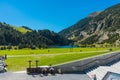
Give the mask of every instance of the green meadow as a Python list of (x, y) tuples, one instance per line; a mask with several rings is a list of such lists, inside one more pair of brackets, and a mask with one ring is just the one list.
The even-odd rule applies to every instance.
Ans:
[(71, 61), (82, 59), (90, 57), (99, 55), (107, 53), (114, 51), (119, 50), (120, 48), (112, 48), (112, 51), (109, 50), (109, 48), (50, 48), (48, 49), (37, 49), (33, 50), (29, 49), (13, 50), (0, 50), (0, 55), (4, 55), (7, 54), (7, 58), (8, 56), (7, 60), (5, 60), (8, 66), (7, 69), (8, 67), (8, 71), (17, 71), (26, 70), (26, 69), (28, 66), (28, 61), (31, 60), (32, 60), (32, 67), (35, 67), (35, 60), (38, 60), (39, 62), (39, 66), (52, 64), (55, 65), (68, 62)]

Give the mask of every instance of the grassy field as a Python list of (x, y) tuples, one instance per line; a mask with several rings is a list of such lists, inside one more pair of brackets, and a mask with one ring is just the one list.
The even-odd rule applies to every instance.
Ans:
[(31, 32), (31, 30), (26, 29), (22, 27), (18, 27), (10, 25), (14, 28), (14, 29), (24, 34), (24, 33), (29, 32)]
[[(54, 65), (62, 63), (71, 61), (85, 58), (98, 55), (103, 54), (110, 52), (109, 49), (110, 48), (52, 48), (48, 49), (39, 49), (33, 50), (29, 49), (15, 50), (0, 50), (0, 55), (2, 55), (7, 54), (8, 58), (7, 58), (6, 62), (8, 65), (8, 70), (11, 71), (16, 71), (25, 70), (28, 66), (28, 60), (32, 60), (32, 65), (34, 68), (35, 64), (35, 60), (39, 60), (39, 66), (43, 65), (47, 65), (52, 64)], [(118, 50), (120, 49), (120, 48), (112, 48), (113, 51)]]

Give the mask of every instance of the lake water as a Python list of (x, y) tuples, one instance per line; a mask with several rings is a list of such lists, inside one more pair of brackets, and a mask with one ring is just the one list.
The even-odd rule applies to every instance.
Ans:
[(64, 46), (55, 46), (58, 48), (78, 48), (78, 46), (71, 46), (68, 45)]
[(63, 46), (49, 46), (49, 48), (79, 48), (79, 46), (74, 46), (67, 45)]

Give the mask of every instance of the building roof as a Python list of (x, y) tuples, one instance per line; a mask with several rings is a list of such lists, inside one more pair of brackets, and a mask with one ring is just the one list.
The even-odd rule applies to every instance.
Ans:
[(120, 78), (120, 74), (112, 72), (107, 72), (107, 73), (102, 80), (119, 80)]

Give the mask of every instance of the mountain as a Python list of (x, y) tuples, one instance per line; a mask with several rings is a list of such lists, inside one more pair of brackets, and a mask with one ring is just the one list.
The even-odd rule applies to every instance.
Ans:
[(104, 44), (102, 43), (115, 44), (120, 45), (120, 4), (116, 4), (118, 5), (115, 5), (103, 11), (97, 12), (91, 14), (85, 18), (79, 21), (75, 24), (59, 32), (60, 35), (64, 35), (67, 38), (71, 40), (74, 40), (76, 45), (85, 44)]
[(35, 46), (40, 48), (41, 47), (53, 46), (57, 45), (55, 46), (61, 45), (65, 45), (69, 44), (69, 40), (68, 40), (54, 32), (49, 30), (40, 30), (36, 31), (29, 28), (25, 26), (19, 27), (12, 26), (9, 24), (4, 23), (0, 22), (0, 45), (8, 45), (15, 46), (19, 46), (25, 48), (23, 47), (28, 47)]

